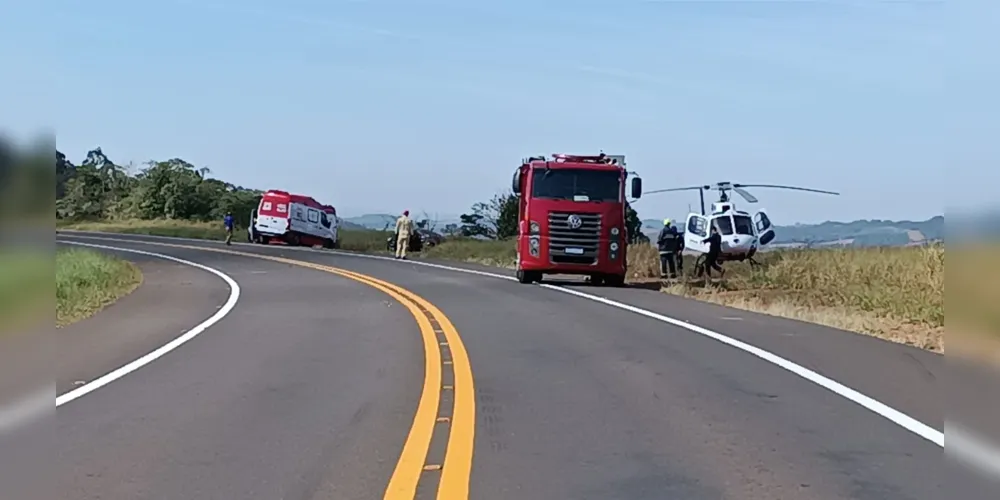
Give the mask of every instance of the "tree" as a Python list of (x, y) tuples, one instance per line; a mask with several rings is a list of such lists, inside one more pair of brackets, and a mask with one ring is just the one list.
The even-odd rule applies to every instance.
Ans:
[(460, 234), (465, 237), (491, 237), (490, 230), (484, 221), (484, 216), (474, 211), (482, 204), (478, 204), (473, 207), (473, 213), (465, 214), (460, 214), (460, 219), (461, 225), (459, 229)]
[(56, 206), (57, 216), (80, 219), (105, 219), (119, 217), (131, 217), (143, 219), (170, 218), (196, 220), (220, 220), (226, 212), (231, 212), (239, 225), (249, 224), (250, 213), (259, 203), (261, 191), (245, 188), (207, 176), (212, 172), (206, 167), (198, 167), (178, 158), (162, 161), (149, 161), (141, 171), (133, 175), (131, 169), (117, 165), (107, 157), (99, 147), (87, 153), (86, 161), (74, 167), (61, 152), (57, 152), (56, 189), (59, 199)]
[(63, 198), (65, 195), (67, 181), (72, 178), (75, 173), (76, 166), (71, 163), (63, 153), (57, 150), (56, 153), (56, 196), (57, 200)]
[(460, 215), (461, 225), (460, 231), (463, 236), (471, 237), (476, 236), (504, 240), (518, 235), (518, 197), (509, 191), (495, 195), (489, 202), (479, 202), (473, 205), (470, 213)]

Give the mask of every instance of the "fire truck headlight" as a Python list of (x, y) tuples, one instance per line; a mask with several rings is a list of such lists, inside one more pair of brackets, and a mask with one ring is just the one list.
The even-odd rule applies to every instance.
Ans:
[(529, 230), (531, 234), (539, 234), (540, 232), (540, 225), (537, 223), (539, 222), (531, 221), (529, 226)]
[(611, 242), (610, 244), (610, 248), (612, 252), (617, 252), (619, 248), (619, 244), (616, 242)]
[(533, 237), (529, 239), (529, 250), (530, 254), (534, 257), (539, 257), (540, 242), (537, 237)]
[(615, 227), (613, 227), (610, 232), (611, 235), (614, 236), (618, 236), (620, 232), (619, 228)]

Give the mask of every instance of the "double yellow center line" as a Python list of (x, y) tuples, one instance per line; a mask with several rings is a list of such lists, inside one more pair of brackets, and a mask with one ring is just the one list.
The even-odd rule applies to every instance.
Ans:
[[(473, 377), (467, 352), (455, 327), (437, 307), (416, 294), (390, 283), (363, 274), (305, 261), (225, 249), (155, 242), (72, 235), (77, 238), (124, 242), (227, 254), (267, 260), (327, 272), (368, 285), (385, 293), (407, 308), (416, 320), (424, 343), (425, 361), (425, 377), (422, 392), (411, 428), (384, 495), (385, 500), (410, 500), (416, 498), (418, 486), (431, 490), (437, 482), (437, 499), (457, 500), (468, 499), (473, 451), (475, 423), (475, 406)], [(432, 444), (446, 439), (442, 457), (429, 458)], [(442, 408), (442, 399), (452, 400), (451, 408)]]

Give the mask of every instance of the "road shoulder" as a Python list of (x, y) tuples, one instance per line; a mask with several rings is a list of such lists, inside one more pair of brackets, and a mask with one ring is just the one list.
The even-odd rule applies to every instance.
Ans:
[(111, 252), (120, 257), (135, 263), (143, 274), (143, 282), (137, 289), (90, 317), (57, 330), (56, 335), (57, 372), (56, 383), (57, 394), (63, 394), (139, 358), (176, 338), (216, 312), (228, 299), (230, 291), (225, 282), (202, 270), (178, 263), (142, 255)]

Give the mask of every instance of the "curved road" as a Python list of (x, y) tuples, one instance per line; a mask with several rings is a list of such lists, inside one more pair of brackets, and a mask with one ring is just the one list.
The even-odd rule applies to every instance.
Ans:
[[(325, 251), (237, 245), (135, 236), (62, 233), (59, 240), (154, 252), (213, 267), (239, 283), (240, 301), (222, 320), (155, 362), (59, 408), (57, 418), (62, 476), (58, 498), (200, 498), (321, 499), (382, 498), (390, 481), (405, 492), (408, 479), (416, 482), (417, 498), (463, 498), (463, 477), (471, 499), (913, 499), (981, 497), (970, 489), (961, 495), (947, 482), (941, 444), (932, 442), (943, 430), (942, 356), (826, 328), (685, 300), (646, 290), (529, 286), (487, 275), (498, 271), (460, 265), (472, 272)], [(175, 324), (182, 317), (190, 328), (222, 307), (225, 282), (202, 271), (181, 305), (156, 300), (170, 314), (124, 318), (125, 322)], [(131, 352), (112, 355), (79, 355), (106, 371)], [(60, 370), (61, 394), (80, 376)], [(843, 385), (829, 389), (809, 377), (818, 373)], [(852, 400), (869, 395), (867, 408)], [(786, 359), (799, 367), (777, 366)]]

